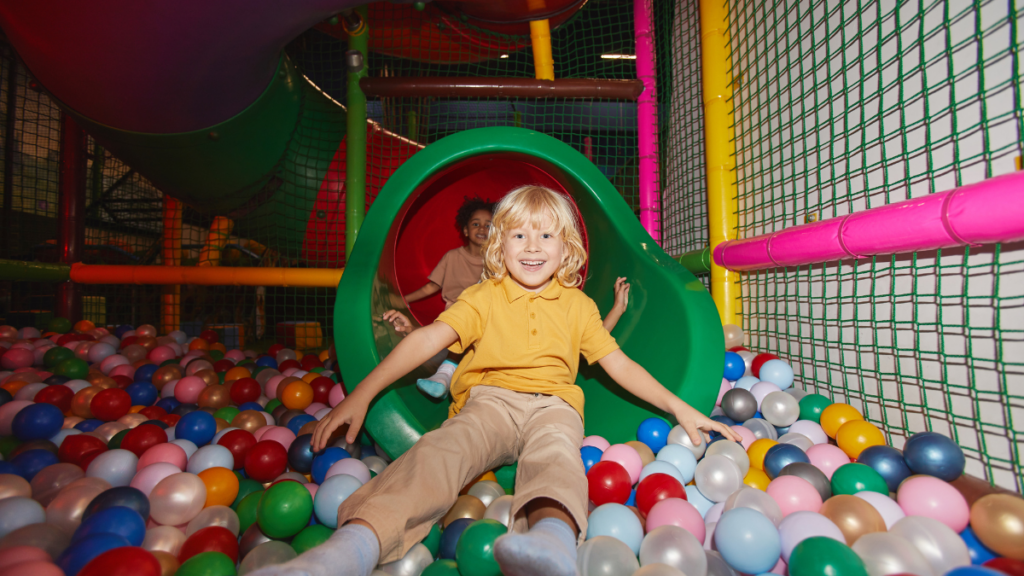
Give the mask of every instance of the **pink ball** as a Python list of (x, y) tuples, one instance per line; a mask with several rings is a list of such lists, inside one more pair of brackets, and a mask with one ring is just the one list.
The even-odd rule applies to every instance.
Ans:
[(887, 529), (891, 529), (894, 524), (907, 515), (904, 512), (897, 502), (888, 496), (876, 492), (865, 490), (853, 495), (866, 501), (874, 507), (882, 517), (886, 524)]
[(154, 464), (163, 463), (167, 463), (177, 467), (180, 471), (184, 471), (187, 465), (187, 456), (184, 449), (175, 444), (169, 443), (161, 443), (153, 446), (146, 450), (139, 459), (137, 465), (137, 470), (141, 470), (146, 467)]
[(105, 375), (109, 375), (110, 373), (116, 366), (130, 364), (130, 361), (122, 355), (118, 354), (114, 354), (104, 359), (100, 364), (100, 369)]
[(347, 474), (354, 477), (364, 484), (369, 482), (371, 476), (369, 468), (360, 460), (353, 458), (345, 458), (338, 461), (329, 468), (325, 475), (325, 479), (335, 475), (343, 474)]
[(165, 361), (174, 359), (176, 355), (171, 347), (165, 345), (155, 347), (148, 355), (147, 358), (159, 364), (165, 362)]
[(909, 516), (924, 516), (941, 522), (960, 534), (967, 526), (970, 518), (970, 510), (966, 501), (959, 491), (946, 482), (932, 476), (917, 476), (906, 479), (900, 486), (897, 493), (897, 502), (905, 513)]
[(264, 393), (267, 397), (272, 398), (277, 398), (277, 390), (279, 383), (286, 377), (283, 375), (278, 375), (270, 378), (266, 383), (264, 387)]
[(174, 391), (179, 380), (171, 380), (161, 388), (160, 393), (161, 398), (174, 397)]
[(265, 426), (270, 429), (267, 432), (260, 436), (259, 440), (270, 440), (278, 442), (280, 444), (287, 450), (295, 439), (296, 435), (289, 429), (285, 427), (275, 426)]
[(599, 436), (593, 435), (591, 436), (587, 436), (583, 441), (581, 447), (586, 446), (592, 446), (597, 448), (603, 452), (610, 447), (610, 442)]
[(690, 532), (701, 542), (705, 542), (706, 530), (705, 523), (698, 510), (687, 501), (679, 498), (669, 498), (659, 502), (652, 507), (647, 515), (646, 524), (647, 533), (661, 526), (672, 525), (680, 527)]
[(850, 463), (850, 459), (841, 449), (836, 446), (828, 444), (817, 444), (808, 449), (806, 453), (809, 459), (810, 463), (823, 472), (830, 481), (836, 469), (843, 465)]
[(313, 402), (303, 411), (309, 415), (315, 415), (317, 412), (326, 407), (324, 404), (317, 402)]
[(37, 338), (41, 337), (41, 333), (37, 328), (33, 327), (23, 327), (19, 332), (19, 337), (23, 339)]
[(299, 371), (299, 369), (297, 368), (292, 367), (287, 369), (282, 372), (282, 376), (287, 377), (294, 375), (295, 373)]
[(5, 436), (10, 436), (13, 434), (12, 427), (12, 423), (17, 413), (27, 406), (34, 404), (34, 402), (26, 400), (12, 400), (0, 406), (0, 437)]
[(227, 352), (224, 356), (224, 358), (236, 363), (236, 364), (241, 361), (245, 359), (245, 354), (237, 349), (234, 349)]
[(340, 384), (336, 384), (329, 390), (329, 404), (332, 408), (338, 405), (345, 397), (345, 393), (343, 388)]
[(781, 391), (780, 387), (772, 383), (763, 381), (755, 384), (749, 390), (757, 402), (758, 409), (760, 410), (763, 399), (769, 394), (773, 392)]
[(59, 567), (53, 563), (48, 561), (35, 560), (16, 564), (4, 568), (3, 572), (4, 576), (64, 576), (64, 572)]
[(824, 444), (828, 443), (828, 437), (818, 423), (808, 420), (798, 420), (791, 425), (788, 431), (805, 435), (815, 444)]
[(181, 473), (183, 471), (172, 464), (165, 462), (159, 462), (143, 468), (136, 473), (129, 485), (141, 491), (148, 497), (150, 493), (159, 482), (172, 475)]
[(35, 561), (42, 561), (47, 562), (51, 561), (51, 557), (45, 550), (33, 546), (21, 545), (0, 550), (0, 571), (5, 568), (26, 562)]
[(719, 502), (710, 507), (704, 515), (705, 524), (716, 523), (721, 517), (724, 512), (725, 502)]
[(749, 448), (752, 443), (756, 440), (756, 437), (750, 429), (740, 425), (734, 425), (729, 427), (741, 437), (741, 444), (745, 450)]
[(732, 384), (725, 378), (723, 378), (722, 381), (715, 405), (720, 406), (721, 401), (726, 392), (732, 389)]
[(98, 343), (93, 341), (84, 341), (74, 350), (76, 357), (84, 361), (88, 361), (89, 357), (88, 358), (89, 351)]
[(801, 511), (818, 512), (823, 503), (820, 495), (812, 485), (801, 477), (791, 475), (777, 477), (770, 482), (766, 490), (767, 494), (773, 498), (779, 506), (784, 518), (792, 513)]
[(108, 357), (114, 355), (116, 351), (115, 347), (105, 342), (98, 342), (90, 348), (88, 355), (88, 360), (93, 363), (101, 362)]
[(643, 467), (642, 461), (639, 455), (635, 449), (625, 444), (616, 444), (608, 447), (602, 454), (601, 461), (610, 461), (618, 463), (625, 468), (629, 475), (631, 485), (635, 485), (639, 480), (640, 473)]
[(124, 365), (120, 365), (113, 368), (108, 376), (114, 377), (115, 376), (125, 376), (133, 379), (136, 368), (128, 363)]
[(34, 361), (34, 354), (33, 350), (21, 348), (12, 348), (5, 353), (0, 359), (0, 365), (5, 369), (12, 370), (31, 366)]
[(310, 493), (311, 497), (315, 498), (316, 493), (319, 487), (320, 486), (314, 483), (305, 483), (304, 485)]
[(178, 381), (174, 389), (174, 396), (179, 402), (186, 403), (196, 403), (201, 393), (206, 387), (206, 382), (201, 378), (194, 376), (186, 376)]
[(267, 426), (263, 426), (257, 429), (253, 434), (257, 441), (261, 441), (262, 437), (276, 426), (268, 425)]

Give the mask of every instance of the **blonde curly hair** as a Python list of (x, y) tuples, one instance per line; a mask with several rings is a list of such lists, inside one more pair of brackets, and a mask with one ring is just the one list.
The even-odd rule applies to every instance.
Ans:
[(553, 232), (564, 242), (562, 261), (554, 277), (564, 287), (577, 287), (584, 281), (580, 272), (587, 260), (580, 230), (580, 224), (575, 208), (566, 196), (543, 186), (528, 185), (513, 190), (501, 199), (494, 208), (490, 233), (483, 249), (484, 269), (481, 280), (501, 281), (507, 273), (503, 257), (503, 240), (507, 232), (528, 222), (534, 228), (539, 228), (544, 215), (551, 215)]

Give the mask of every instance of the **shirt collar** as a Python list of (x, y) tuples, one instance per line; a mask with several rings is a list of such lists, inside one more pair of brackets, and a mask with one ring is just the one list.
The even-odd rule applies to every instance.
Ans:
[[(502, 280), (501, 285), (509, 302), (513, 302), (521, 297), (528, 295), (530, 293), (522, 288), (511, 279), (510, 275), (506, 274), (505, 278)], [(557, 280), (558, 279), (554, 279), (536, 296), (548, 300), (557, 300), (561, 295), (563, 288)]]

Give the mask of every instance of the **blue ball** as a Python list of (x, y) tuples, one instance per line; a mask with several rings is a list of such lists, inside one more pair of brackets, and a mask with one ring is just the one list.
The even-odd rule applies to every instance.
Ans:
[(633, 488), (625, 504), (627, 506), (636, 506), (636, 490), (637, 489)]
[(55, 464), (59, 462), (58, 457), (50, 451), (43, 449), (33, 449), (20, 453), (9, 461), (16, 468), (16, 473), (30, 482), (38, 472), (50, 465)]
[(63, 571), (66, 576), (75, 576), (91, 560), (104, 552), (117, 548), (126, 547), (132, 545), (123, 537), (108, 533), (97, 533), (86, 537), (68, 547), (58, 558), (57, 564)]
[(277, 365), (275, 358), (268, 356), (262, 356), (256, 359), (255, 364), (258, 366), (276, 369)]
[(634, 554), (638, 554), (644, 534), (640, 521), (632, 510), (624, 505), (615, 503), (609, 503), (596, 507), (589, 516), (586, 538), (590, 539), (599, 536), (610, 536), (621, 541), (631, 548)]
[(158, 390), (151, 383), (137, 381), (124, 389), (130, 396), (133, 406), (150, 406), (156, 401), (159, 394)]
[(154, 364), (146, 364), (137, 368), (134, 374), (134, 381), (137, 382), (151, 383), (153, 375), (159, 367)]
[(149, 517), (150, 509), (150, 504), (147, 496), (136, 488), (128, 486), (121, 486), (108, 489), (96, 496), (86, 507), (82, 515), (83, 521), (103, 510), (114, 507), (125, 507), (133, 510), (145, 519)]
[(75, 531), (71, 541), (73, 545), (91, 535), (104, 533), (117, 535), (123, 537), (133, 546), (140, 546), (145, 536), (146, 530), (146, 523), (137, 511), (126, 507), (114, 506), (97, 512), (84, 520)]
[(594, 446), (583, 446), (580, 451), (585, 469), (585, 473), (588, 473), (591, 467), (595, 464), (600, 461), (603, 451)]
[(475, 520), (468, 518), (461, 518), (450, 523), (442, 532), (438, 555), (438, 559), (444, 559), (455, 560), (456, 545), (462, 534)]
[(858, 457), (857, 461), (868, 466), (878, 473), (885, 481), (891, 492), (896, 492), (901, 482), (912, 474), (904, 459), (903, 454), (898, 450), (889, 446), (879, 445), (869, 447), (863, 450)]
[(360, 449), (361, 457), (365, 458), (368, 456), (373, 456), (377, 455), (376, 449), (370, 444), (361, 444)]
[(253, 410), (258, 411), (264, 411), (264, 407), (257, 402), (246, 402), (238, 406), (239, 411)]
[(321, 484), (329, 468), (338, 461), (352, 456), (347, 451), (339, 447), (329, 447), (314, 458), (311, 471), (312, 477), (316, 484)]
[(755, 384), (761, 381), (759, 378), (751, 375), (747, 376), (743, 376), (736, 381), (734, 388), (740, 388), (748, 390)]
[(8, 474), (21, 475), (21, 474), (15, 465), (8, 461), (0, 461), (0, 474)]
[(164, 397), (156, 402), (155, 406), (159, 407), (166, 411), (168, 414), (172, 413), (174, 409), (178, 407), (181, 403), (173, 397)]
[(301, 414), (303, 415), (296, 416), (290, 419), (286, 427), (295, 434), (297, 434), (305, 424), (316, 420), (313, 416), (306, 414)]
[(320, 523), (332, 529), (338, 528), (338, 511), (340, 504), (362, 486), (361, 481), (347, 474), (339, 474), (327, 479), (321, 484), (314, 499), (314, 514)]
[(773, 359), (764, 363), (760, 368), (758, 377), (763, 381), (770, 382), (776, 384), (780, 389), (784, 390), (792, 386), (794, 379), (794, 372), (791, 366), (783, 360), (779, 359)]
[(746, 369), (746, 367), (742, 357), (738, 353), (726, 351), (725, 354), (725, 362), (723, 375), (726, 380), (735, 381), (742, 377)]
[(175, 439), (187, 439), (192, 442), (197, 446), (203, 446), (209, 443), (213, 438), (216, 433), (216, 422), (213, 416), (206, 412), (198, 410), (186, 414), (179, 420), (175, 427)]
[(737, 422), (727, 416), (723, 415), (714, 415), (716, 416), (711, 416), (711, 420), (719, 422), (727, 426), (732, 426), (737, 424)]
[(184, 417), (186, 415), (199, 410), (198, 404), (192, 403), (180, 403), (169, 413)]
[(964, 567), (958, 567), (946, 572), (944, 576), (1006, 576), (1003, 572), (982, 566), (966, 566)]
[(125, 324), (117, 327), (114, 333), (118, 339), (122, 339), (124, 334), (135, 329), (132, 326)]
[(934, 432), (920, 432), (910, 437), (904, 445), (903, 454), (904, 460), (911, 471), (916, 474), (928, 474), (949, 482), (959, 478), (963, 473), (965, 466), (965, 457), (962, 449), (954, 442), (950, 438)]
[(63, 425), (64, 417), (60, 409), (52, 404), (44, 403), (35, 403), (21, 409), (14, 417), (11, 424), (14, 435), (21, 441), (27, 441), (39, 439), (49, 439), (59, 432)]
[(696, 457), (690, 449), (679, 444), (671, 444), (666, 446), (656, 454), (656, 461), (664, 461), (676, 467), (684, 478), (683, 485), (693, 480), (697, 463)]
[(766, 452), (764, 460), (764, 472), (772, 479), (778, 477), (782, 470), (786, 466), (794, 462), (800, 462), (809, 463), (809, 458), (804, 451), (794, 445), (782, 443), (774, 445)]
[(655, 453), (661, 450), (667, 443), (667, 438), (670, 431), (671, 427), (664, 419), (653, 417), (644, 420), (639, 426), (637, 432), (637, 440), (645, 444)]
[(735, 570), (746, 573), (759, 574), (771, 570), (777, 563), (781, 554), (781, 543), (779, 533), (773, 522), (759, 512), (749, 508), (734, 508), (723, 513), (717, 524), (714, 534), (714, 542), (723, 559)]
[(967, 546), (969, 555), (972, 565), (981, 565), (985, 562), (994, 558), (998, 557), (998, 555), (982, 544), (970, 527), (967, 527), (960, 535)]
[(706, 514), (716, 503), (702, 495), (695, 485), (686, 485), (684, 488), (686, 492), (688, 502), (689, 502), (696, 508), (703, 518)]
[(306, 474), (311, 472), (314, 459), (314, 455), (311, 444), (312, 434), (305, 434), (296, 438), (290, 445), (288, 451), (288, 464), (293, 470), (302, 474)]
[(73, 427), (78, 430), (84, 433), (93, 431), (98, 427), (104, 423), (100, 420), (96, 419), (87, 419), (80, 422)]

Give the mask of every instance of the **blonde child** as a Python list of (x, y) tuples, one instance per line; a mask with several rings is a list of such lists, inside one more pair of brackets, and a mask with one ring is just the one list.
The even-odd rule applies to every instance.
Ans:
[(346, 440), (354, 442), (373, 398), (390, 384), (445, 348), (466, 353), (453, 379), (450, 417), (440, 428), (424, 435), (410, 450), (343, 502), (339, 509), (339, 529), (327, 542), (286, 564), (260, 570), (258, 576), (289, 574), (368, 576), (376, 564), (399, 560), (449, 510), (463, 486), (489, 469), (519, 461), (511, 514), (510, 531), (495, 543), (494, 554), (505, 576), (575, 576), (576, 546), (587, 533), (587, 483), (579, 451), (584, 435), (584, 391), (575, 384), (580, 353), (591, 363), (597, 362), (617, 383), (639, 399), (674, 415), (696, 445), (702, 431), (715, 430), (736, 441), (733, 430), (704, 416), (670, 392), (622, 352), (603, 325), (595, 303), (577, 288), (586, 256), (572, 205), (565, 197), (544, 187), (528, 186), (511, 191), (496, 207), (491, 233), (484, 248), (486, 280), (467, 289), (434, 323), (411, 333), (317, 426), (311, 442), (315, 451), (325, 448), (335, 430), (347, 426)]

